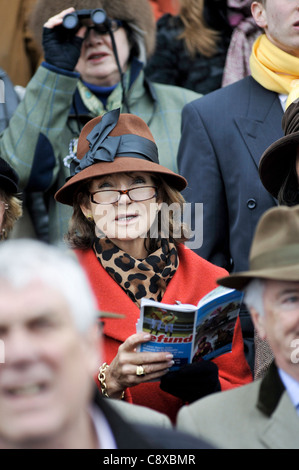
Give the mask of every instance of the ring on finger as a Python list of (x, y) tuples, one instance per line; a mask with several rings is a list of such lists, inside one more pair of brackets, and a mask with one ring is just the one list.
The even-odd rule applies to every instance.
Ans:
[(145, 373), (144, 369), (142, 365), (137, 365), (136, 370), (136, 375), (139, 376), (144, 376), (145, 374)]

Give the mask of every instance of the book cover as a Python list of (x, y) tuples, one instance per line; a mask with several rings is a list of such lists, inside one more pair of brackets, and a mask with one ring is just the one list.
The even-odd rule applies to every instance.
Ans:
[(142, 299), (139, 319), (136, 326), (136, 332), (150, 332), (151, 340), (140, 345), (139, 351), (148, 351), (155, 352), (164, 350), (172, 353), (174, 357), (174, 365), (170, 370), (175, 370), (185, 364), (201, 360), (209, 360), (226, 353), (231, 352), (233, 336), (236, 322), (242, 302), (243, 292), (219, 286), (202, 298), (197, 305), (182, 304), (178, 301), (172, 305), (147, 299)]

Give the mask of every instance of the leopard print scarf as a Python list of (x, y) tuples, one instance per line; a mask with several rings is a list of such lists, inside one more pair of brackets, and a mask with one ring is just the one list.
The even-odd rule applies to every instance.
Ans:
[(97, 238), (93, 247), (95, 253), (99, 261), (107, 272), (122, 288), (134, 303), (140, 307), (141, 298), (145, 297), (157, 301), (161, 301), (167, 286), (178, 268), (179, 260), (177, 250), (174, 244), (165, 239), (158, 239), (158, 249), (146, 258), (141, 260), (133, 258), (127, 253), (120, 249), (107, 238)]

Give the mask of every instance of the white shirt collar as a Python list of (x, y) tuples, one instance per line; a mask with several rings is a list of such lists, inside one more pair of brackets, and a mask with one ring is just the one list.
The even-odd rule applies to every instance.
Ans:
[(288, 95), (282, 94), (277, 95), (279, 96), (279, 98), (281, 105), (283, 109), (283, 111), (285, 111), (287, 98), (288, 98)]
[(94, 405), (92, 405), (90, 409), (90, 415), (94, 425), (95, 431), (97, 436), (98, 446), (99, 449), (117, 449), (116, 442), (109, 424), (106, 418), (100, 408)]
[(299, 382), (296, 380), (291, 376), (281, 369), (278, 369), (279, 374), (282, 381), (291, 400), (291, 401), (296, 409), (299, 416)]

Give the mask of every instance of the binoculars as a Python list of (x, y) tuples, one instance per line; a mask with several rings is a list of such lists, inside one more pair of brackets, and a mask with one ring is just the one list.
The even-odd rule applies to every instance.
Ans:
[(62, 24), (64, 28), (71, 31), (75, 31), (79, 29), (82, 24), (82, 20), (90, 19), (95, 26), (100, 25), (107, 23), (108, 18), (106, 12), (102, 9), (85, 9), (81, 10), (78, 10), (71, 13), (65, 15), (63, 19), (63, 23)]

